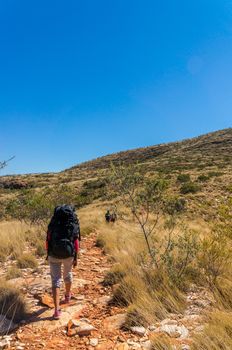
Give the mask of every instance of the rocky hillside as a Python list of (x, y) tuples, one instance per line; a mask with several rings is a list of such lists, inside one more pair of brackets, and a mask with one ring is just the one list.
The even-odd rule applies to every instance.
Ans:
[(40, 190), (47, 188), (56, 188), (60, 186), (68, 186), (77, 194), (81, 196), (81, 203), (87, 204), (96, 199), (104, 199), (104, 180), (107, 176), (107, 172), (111, 164), (125, 163), (125, 164), (138, 162), (148, 176), (162, 176), (168, 180), (174, 193), (188, 198), (194, 212), (200, 209), (202, 216), (207, 216), (217, 204), (218, 198), (222, 201), (230, 195), (232, 191), (232, 181), (231, 177), (232, 163), (232, 128), (230, 128), (186, 140), (116, 153), (77, 165), (71, 168), (58, 173), (31, 174), (16, 176), (4, 176), (0, 177), (0, 201), (4, 201), (8, 198), (14, 197), (22, 193), (25, 189)]
[(117, 164), (121, 162), (129, 163), (133, 162), (137, 162), (149, 164), (153, 168), (162, 170), (162, 164), (173, 168), (182, 169), (188, 166), (192, 168), (201, 166), (224, 165), (232, 162), (230, 155), (232, 148), (232, 128), (227, 129), (211, 133), (194, 138), (172, 143), (163, 144), (121, 152), (98, 158), (94, 160), (83, 163), (67, 170), (68, 171), (84, 169), (88, 171), (89, 170), (103, 169), (108, 168), (111, 163)]

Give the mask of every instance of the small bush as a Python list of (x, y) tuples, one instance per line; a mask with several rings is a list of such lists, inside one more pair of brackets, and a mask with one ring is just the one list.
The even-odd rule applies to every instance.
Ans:
[(36, 268), (38, 265), (38, 263), (35, 257), (29, 253), (26, 253), (17, 258), (17, 266), (20, 268)]
[(223, 172), (215, 171), (210, 171), (212, 172), (208, 172), (208, 177), (217, 177), (223, 175)]
[(197, 180), (201, 182), (206, 182), (209, 178), (209, 176), (205, 175), (201, 174), (203, 175), (199, 175)]
[(181, 183), (183, 183), (190, 182), (191, 178), (190, 180), (190, 175), (188, 174), (179, 174), (177, 177), (177, 181)]
[(181, 186), (180, 191), (182, 194), (195, 193), (199, 191), (200, 189), (199, 185), (193, 182), (187, 182), (185, 183)]

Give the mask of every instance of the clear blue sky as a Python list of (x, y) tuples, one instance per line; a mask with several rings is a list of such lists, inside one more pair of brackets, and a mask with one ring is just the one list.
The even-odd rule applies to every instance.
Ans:
[(47, 0), (0, 0), (0, 160), (4, 160), (13, 155), (17, 156), (1, 174), (58, 171), (86, 160), (117, 151), (177, 140), (232, 126), (232, 1), (225, 0)]

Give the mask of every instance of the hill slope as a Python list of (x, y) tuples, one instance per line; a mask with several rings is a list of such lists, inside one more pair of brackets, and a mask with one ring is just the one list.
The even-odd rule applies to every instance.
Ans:
[(221, 202), (231, 194), (232, 190), (232, 159), (231, 155), (232, 151), (232, 128), (229, 128), (186, 140), (116, 153), (92, 160), (73, 167), (58, 173), (33, 174), (14, 176), (4, 176), (0, 177), (0, 200), (4, 207), (6, 203), (7, 199), (17, 196), (25, 189), (32, 189), (40, 191), (49, 187), (56, 190), (61, 186), (67, 186), (71, 188), (72, 192), (81, 198), (81, 203), (85, 205), (97, 199), (104, 200), (104, 180), (107, 176), (107, 172), (111, 164), (128, 163), (138, 162), (143, 168), (144, 172), (149, 176), (161, 176), (169, 180), (172, 190), (174, 194), (184, 196), (189, 200), (190, 206), (195, 214), (196, 208), (202, 214), (207, 216), (211, 210), (217, 203), (220, 199)]

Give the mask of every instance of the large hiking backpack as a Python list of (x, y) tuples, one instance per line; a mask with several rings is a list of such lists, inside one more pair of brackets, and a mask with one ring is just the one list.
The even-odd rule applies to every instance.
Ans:
[(49, 255), (58, 258), (62, 259), (74, 256), (74, 240), (80, 239), (80, 233), (79, 222), (75, 210), (72, 206), (66, 205), (62, 205), (55, 208), (53, 216), (50, 223), (48, 227), (51, 237), (49, 243)]

